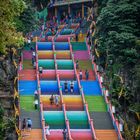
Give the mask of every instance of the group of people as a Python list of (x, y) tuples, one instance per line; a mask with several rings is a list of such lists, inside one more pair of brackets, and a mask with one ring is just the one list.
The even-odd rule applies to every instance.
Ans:
[[(68, 93), (68, 81), (65, 81), (64, 84), (64, 92), (67, 93)], [(70, 92), (73, 93), (74, 91), (74, 81), (71, 81), (70, 84)]]
[(50, 103), (51, 105), (56, 104), (54, 105), (59, 106), (59, 96), (57, 95), (54, 96), (53, 93), (50, 98)]
[[(87, 81), (89, 78), (89, 72), (86, 68), (85, 73), (85, 77)], [(83, 74), (81, 69), (79, 72), (79, 79), (82, 80), (83, 78)]]
[[(87, 81), (89, 78), (89, 72), (86, 68), (85, 72), (85, 76)], [(81, 69), (79, 72), (79, 79), (82, 80), (83, 78), (83, 74)], [(76, 69), (79, 69), (79, 61), (77, 59), (76, 64)]]
[(25, 131), (26, 127), (28, 131), (31, 131), (32, 127), (32, 120), (29, 118), (26, 119), (25, 117), (22, 122), (22, 130)]

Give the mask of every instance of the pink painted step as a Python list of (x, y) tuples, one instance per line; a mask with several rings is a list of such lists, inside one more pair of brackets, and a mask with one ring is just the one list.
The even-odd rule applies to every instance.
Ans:
[(23, 51), (23, 59), (27, 60), (31, 60), (32, 58), (32, 51)]
[(74, 54), (74, 59), (83, 60), (88, 60), (90, 58), (88, 52), (89, 51), (77, 51), (73, 52)]

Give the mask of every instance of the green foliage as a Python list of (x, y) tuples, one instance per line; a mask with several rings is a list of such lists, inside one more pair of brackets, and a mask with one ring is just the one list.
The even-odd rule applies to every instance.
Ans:
[(21, 11), (22, 13), (25, 7), (25, 2), (22, 0), (5, 0), (0, 2), (0, 8), (1, 14), (0, 12), (1, 17), (0, 24), (0, 53), (5, 53), (6, 51), (6, 46), (10, 46), (13, 45), (17, 46), (22, 44), (19, 44), (19, 40), (24, 40), (20, 38), (22, 38), (22, 34), (17, 32), (16, 33), (15, 22), (14, 17), (15, 19), (15, 17), (20, 15)]
[(35, 8), (30, 5), (32, 4), (28, 4), (21, 15), (15, 19), (16, 21), (16, 25), (17, 31), (23, 32), (25, 34), (32, 31), (38, 27), (38, 25), (37, 27), (38, 21), (36, 20), (35, 13), (36, 12)]
[[(140, 34), (140, 1), (122, 0), (98, 0), (99, 10), (99, 15), (96, 22), (96, 31), (95, 38), (98, 39), (97, 45), (97, 49), (100, 55), (99, 60), (97, 57), (97, 62), (103, 67), (107, 75), (108, 79), (107, 79), (110, 84), (110, 90), (112, 94), (112, 103), (116, 105), (117, 107), (121, 109), (120, 113), (123, 114), (124, 110), (126, 112), (131, 110), (131, 112), (139, 112), (140, 94), (139, 96), (140, 86), (140, 38), (139, 40)], [(120, 79), (114, 76), (114, 74), (120, 75), (124, 81), (124, 84), (122, 84)], [(118, 99), (120, 92), (122, 88), (122, 96)], [(128, 128), (131, 132), (132, 127), (128, 124)], [(112, 63), (109, 63), (111, 59)]]

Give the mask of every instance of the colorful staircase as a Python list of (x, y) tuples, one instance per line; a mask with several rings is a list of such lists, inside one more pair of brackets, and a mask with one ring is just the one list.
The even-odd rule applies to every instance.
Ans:
[(30, 132), (26, 129), (24, 132), (22, 129), (21, 134), (21, 139), (28, 140), (42, 140), (42, 134), (40, 113), (39, 108), (36, 110), (35, 111), (34, 102), (34, 91), (37, 90), (37, 85), (36, 70), (33, 69), (32, 60), (32, 53), (30, 50), (29, 46), (27, 47), (25, 47), (22, 53), (23, 59), (23, 63), (22, 61), (23, 67), (23, 69), (18, 72), (19, 74), (19, 79), (18, 83), (19, 87), (18, 86), (19, 90), (20, 106), (20, 124), (22, 127), (22, 122), (24, 118), (27, 120), (27, 118), (31, 118), (33, 125), (32, 124), (32, 129)]
[[(102, 96), (102, 93), (98, 79), (96, 79), (94, 67), (92, 63), (92, 61), (89, 56), (90, 56), (89, 52), (90, 52), (88, 47), (86, 43), (81, 41), (79, 45), (77, 42), (71, 42), (74, 53), (74, 56), (77, 61), (78, 59), (79, 65), (79, 69), (77, 69), (78, 74), (80, 70), (82, 71), (83, 75), (83, 77), (81, 81), (80, 81), (85, 95), (85, 99), (88, 104), (88, 108), (89, 110), (90, 116), (93, 120), (93, 122), (96, 132), (95, 130), (96, 134), (98, 140), (114, 140), (118, 139), (118, 137), (113, 125), (110, 114), (109, 113), (107, 107), (107, 105), (104, 99), (104, 96)], [(86, 68), (89, 72), (89, 78), (87, 81), (85, 78), (85, 72)], [(81, 54), (86, 54), (84, 55), (79, 55)]]
[[(62, 34), (60, 42), (54, 42), (53, 38), (51, 38), (51, 42), (36, 42), (36, 69), (33, 68), (32, 61), (32, 53), (27, 46), (23, 52), (23, 69), (19, 71), (19, 83), (20, 105), (20, 119), (22, 120), (25, 118), (31, 118), (33, 122), (32, 130), (31, 132), (25, 131), (21, 131), (22, 139), (29, 140), (64, 140), (63, 130), (66, 129), (69, 140), (118, 140), (117, 133), (112, 122), (112, 117), (110, 114), (108, 106), (104, 98), (99, 80), (94, 67), (93, 62), (90, 58), (89, 48), (83, 35), (78, 42), (70, 42), (69, 37), (67, 43), (63, 37), (69, 34), (73, 31), (73, 28), (65, 29), (61, 34)], [(34, 91), (38, 89), (39, 95), (39, 107), (36, 111), (33, 104), (34, 100)], [(50, 105), (50, 98), (52, 94), (59, 96), (59, 105)], [(70, 91), (70, 82), (74, 80), (74, 91), (72, 94)], [(64, 89), (64, 84), (66, 80), (68, 83), (68, 92), (66, 93)], [(50, 125), (50, 135), (46, 135), (46, 125)], [(85, 75), (85, 70), (89, 70), (89, 78), (87, 81)], [(82, 70), (83, 76), (81, 82), (79, 79), (79, 71)], [(40, 75), (38, 71), (39, 67), (43, 67), (43, 73)], [(79, 65), (79, 69), (76, 69), (75, 63), (78, 59)]]

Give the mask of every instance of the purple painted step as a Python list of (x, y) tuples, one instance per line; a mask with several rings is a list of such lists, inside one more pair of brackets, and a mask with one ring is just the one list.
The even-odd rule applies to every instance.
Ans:
[(74, 54), (74, 59), (83, 60), (88, 60), (90, 58), (88, 52), (89, 51), (77, 51), (73, 52)]
[(31, 60), (32, 58), (32, 51), (23, 51), (23, 59), (27, 60)]

